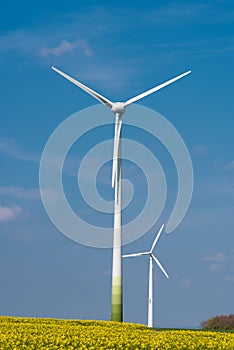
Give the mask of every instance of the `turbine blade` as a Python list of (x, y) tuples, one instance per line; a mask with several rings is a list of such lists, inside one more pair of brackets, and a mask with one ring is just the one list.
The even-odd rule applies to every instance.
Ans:
[(157, 258), (152, 254), (151, 255), (152, 257), (161, 270), (168, 279), (169, 277), (167, 273)]
[(120, 136), (122, 124), (122, 120), (117, 116), (116, 117), (115, 128), (114, 147), (113, 152), (112, 171), (112, 188), (114, 187), (117, 176), (118, 171), (118, 162), (119, 148)]
[(151, 89), (136, 96), (130, 99), (125, 102), (125, 107), (149, 95), (159, 90), (181, 78), (191, 73), (191, 70), (190, 70), (186, 72), (161, 84)]
[(91, 89), (75, 79), (64, 73), (58, 69), (52, 66), (51, 68), (56, 72), (74, 84), (79, 87), (87, 93), (102, 103), (111, 108), (112, 108), (113, 104), (113, 102), (112, 102), (103, 96)]
[(164, 226), (164, 224), (163, 224), (160, 229), (153, 243), (151, 249), (151, 253), (153, 251), (158, 240), (163, 230)]
[(140, 256), (147, 255), (150, 253), (148, 252), (143, 252), (141, 253), (136, 253), (130, 254), (122, 255), (123, 258), (128, 257), (136, 257)]
[(116, 175), (117, 168), (116, 155), (116, 150), (117, 146), (116, 148), (117, 136), (117, 126), (118, 124), (116, 119), (115, 123), (115, 127), (114, 142), (113, 152), (112, 167), (112, 188), (114, 187)]

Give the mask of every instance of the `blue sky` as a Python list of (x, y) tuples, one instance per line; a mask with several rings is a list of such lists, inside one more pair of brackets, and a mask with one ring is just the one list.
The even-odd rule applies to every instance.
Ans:
[[(76, 112), (96, 104), (95, 100), (60, 77), (49, 68), (53, 65), (82, 81), (111, 100), (126, 100), (189, 69), (193, 70), (191, 75), (144, 99), (141, 104), (157, 111), (171, 122), (183, 138), (190, 153), (194, 170), (194, 192), (189, 210), (180, 226), (170, 235), (163, 234), (158, 244), (158, 256), (171, 277), (167, 281), (155, 267), (154, 273), (155, 291), (155, 325), (165, 327), (197, 327), (201, 321), (213, 315), (233, 313), (234, 259), (233, 229), (234, 225), (234, 169), (233, 138), (234, 120), (233, 116), (234, 6), (232, 1), (204, 1), (183, 2), (163, 1), (134, 2), (127, 1), (115, 3), (105, 1), (67, 2), (59, 1), (41, 2), (34, 6), (28, 1), (5, 3), (0, 14), (1, 125), (0, 142), (1, 175), (0, 180), (0, 231), (1, 315), (95, 319), (108, 319), (110, 310), (111, 264), (111, 249), (96, 249), (77, 244), (63, 236), (51, 223), (43, 207), (39, 192), (39, 166), (41, 154), (50, 135), (61, 122)], [(126, 321), (146, 323), (148, 261), (143, 258), (124, 262), (124, 317)], [(148, 249), (158, 228), (167, 218), (168, 208), (152, 229), (137, 241), (124, 247), (125, 253)], [(107, 165), (103, 172), (108, 180), (99, 189), (107, 199), (111, 197), (111, 167)], [(67, 195), (75, 206), (76, 198), (73, 193), (75, 177), (71, 169), (71, 179), (66, 182)], [(82, 143), (89, 149), (91, 143), (100, 142), (102, 132), (96, 134)], [(78, 144), (72, 155), (77, 162), (85, 151)], [(161, 156), (161, 166), (171, 170), (169, 160)], [(147, 137), (143, 136), (139, 140), (147, 145)], [(175, 192), (172, 179), (171, 196)], [(85, 206), (81, 210), (88, 217)], [(127, 177), (130, 182), (132, 177), (125, 171)]]

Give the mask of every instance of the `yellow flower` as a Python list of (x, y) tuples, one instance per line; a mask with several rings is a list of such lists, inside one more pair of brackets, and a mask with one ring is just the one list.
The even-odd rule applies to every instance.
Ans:
[(156, 331), (141, 325), (104, 321), (86, 321), (25, 318), (0, 317), (0, 350), (10, 349), (21, 350), (31, 350), (35, 349), (42, 350), (75, 350), (79, 349), (84, 350), (110, 350), (114, 349), (135, 350), (181, 350), (185, 349), (194, 350), (234, 350), (234, 334), (225, 332), (214, 332), (182, 330), (170, 330)]

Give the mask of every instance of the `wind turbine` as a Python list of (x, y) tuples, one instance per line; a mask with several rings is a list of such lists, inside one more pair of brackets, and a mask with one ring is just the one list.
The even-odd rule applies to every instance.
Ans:
[(121, 138), (122, 116), (125, 112), (125, 108), (131, 104), (155, 92), (191, 73), (190, 70), (159, 85), (130, 99), (125, 102), (112, 102), (105, 97), (68, 75), (53, 66), (51, 68), (56, 72), (80, 88), (111, 109), (115, 116), (115, 128), (113, 156), (112, 171), (112, 188), (115, 188), (114, 203), (114, 222), (113, 245), (112, 277), (112, 297), (111, 316), (111, 320), (123, 322), (122, 292), (122, 200), (122, 188), (121, 183), (122, 173), (121, 166), (122, 168), (121, 149)]
[(162, 225), (151, 247), (150, 251), (123, 255), (123, 258), (128, 257), (137, 257), (147, 255), (149, 255), (149, 279), (148, 300), (148, 327), (153, 327), (153, 259), (155, 262), (161, 270), (166, 277), (169, 278), (169, 277), (167, 273), (159, 261), (155, 256), (153, 253), (153, 251), (160, 236), (163, 230), (164, 226), (165, 225)]

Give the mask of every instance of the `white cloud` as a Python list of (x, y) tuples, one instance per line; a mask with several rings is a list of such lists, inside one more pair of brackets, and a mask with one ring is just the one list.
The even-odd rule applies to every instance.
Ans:
[(16, 141), (9, 139), (0, 138), (0, 154), (11, 157), (12, 158), (21, 160), (37, 162), (39, 161), (39, 157), (28, 152), (23, 151)]
[(217, 263), (226, 262), (228, 257), (227, 256), (226, 254), (222, 253), (218, 253), (215, 255), (211, 256), (207, 256), (203, 258), (203, 261), (211, 262), (213, 263)]
[(234, 283), (234, 274), (230, 274), (225, 277), (226, 281), (233, 283)]
[[(41, 198), (40, 191), (43, 196), (47, 198), (47, 201), (54, 203), (55, 202), (61, 201), (61, 197), (59, 193), (53, 189), (49, 189), (49, 188), (40, 190), (36, 188), (30, 188), (28, 189), (26, 188), (9, 186), (7, 187), (0, 187), (0, 195), (5, 196), (7, 196), (19, 199), (37, 200), (41, 200)], [(15, 213), (16, 215), (18, 209), (18, 211), (20, 215), (19, 208), (21, 208), (16, 206), (12, 208), (15, 209)], [(6, 210), (6, 212), (10, 212), (8, 211)], [(5, 208), (8, 209), (10, 208)]]
[(213, 263), (215, 264), (210, 264), (208, 268), (210, 271), (218, 272), (219, 271), (223, 270), (223, 264), (217, 264)]
[(34, 48), (38, 45), (38, 41), (34, 34), (33, 34), (28, 31), (23, 30), (19, 29), (20, 30), (11, 31), (7, 32), (4, 34), (0, 36), (0, 53), (17, 52), (23, 54), (29, 54), (33, 52)]
[(151, 11), (147, 13), (147, 19), (156, 22), (168, 22), (177, 21), (178, 19), (190, 21), (195, 18), (209, 23), (220, 23), (224, 21), (233, 21), (233, 10), (225, 11), (222, 7), (207, 2), (197, 2), (190, 3), (172, 2), (158, 9), (157, 7), (157, 12), (151, 10)]
[(226, 167), (226, 170), (230, 170), (234, 169), (234, 160), (233, 160), (229, 162)]
[(2, 222), (11, 221), (16, 219), (23, 213), (23, 209), (19, 206), (5, 207), (0, 206), (0, 222)]
[[(199, 4), (182, 4), (178, 2), (174, 2), (162, 7), (159, 9), (157, 8), (156, 12), (151, 10), (151, 11), (147, 13), (147, 19), (152, 21), (155, 22), (168, 22), (174, 20), (174, 21), (179, 19), (177, 18), (185, 18), (189, 20), (190, 19), (202, 13)], [(203, 10), (204, 12), (204, 7)]]
[(212, 256), (207, 256), (202, 259), (204, 261), (209, 263), (208, 268), (208, 270), (215, 272), (218, 272), (224, 270), (224, 263), (228, 261), (228, 256), (225, 254), (220, 252)]
[(185, 277), (186, 278), (182, 278), (181, 283), (183, 287), (188, 288), (192, 285), (192, 279)]
[(45, 58), (51, 56), (58, 57), (63, 55), (74, 51), (78, 49), (85, 57), (93, 56), (93, 52), (85, 39), (78, 37), (71, 33), (71, 29), (69, 26), (62, 31), (57, 29), (53, 30), (47, 29), (49, 32), (45, 33), (45, 29), (38, 31), (29, 31), (20, 29), (13, 31), (7, 32), (0, 36), (0, 52), (2, 55), (12, 53), (15, 55)]
[(71, 52), (75, 49), (78, 48), (82, 49), (82, 50), (86, 56), (91, 56), (93, 53), (89, 46), (88, 45), (84, 40), (79, 39), (72, 42), (70, 42), (67, 40), (63, 40), (56, 46), (49, 47), (45, 47), (40, 49), (40, 54), (42, 57), (46, 57), (51, 55), (54, 56), (60, 56), (67, 53)]
[(192, 149), (191, 153), (196, 156), (206, 156), (208, 153), (208, 149), (206, 145), (197, 145)]
[(39, 189), (29, 188), (15, 187), (11, 186), (8, 186), (4, 187), (0, 187), (0, 195), (10, 196), (11, 197), (23, 199), (36, 199), (40, 198)]

